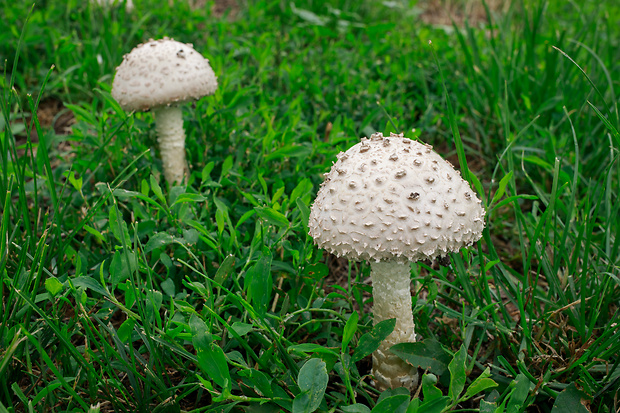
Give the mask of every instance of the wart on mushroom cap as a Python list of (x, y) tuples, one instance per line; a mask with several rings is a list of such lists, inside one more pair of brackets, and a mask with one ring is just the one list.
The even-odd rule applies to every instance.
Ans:
[(481, 237), (485, 213), (480, 201), (458, 172), (428, 146), (392, 133), (389, 138), (377, 133), (339, 154), (337, 161), (325, 178), (312, 207), (309, 219), (309, 232), (319, 246), (338, 256), (343, 256), (353, 260), (370, 260), (374, 305), (374, 323), (395, 317), (395, 328), (373, 355), (373, 373), (379, 390), (403, 386), (412, 389), (417, 385), (417, 369), (406, 363), (388, 350), (396, 343), (415, 341), (414, 325), (411, 304), (409, 262), (446, 255), (474, 242)]
[(187, 167), (185, 159), (185, 137), (181, 110), (177, 105), (214, 93), (217, 88), (217, 79), (207, 60), (190, 45), (167, 38), (151, 40), (134, 48), (129, 54), (125, 55), (122, 62), (118, 68), (113, 82), (112, 95), (126, 111), (144, 111), (152, 109), (155, 114), (158, 138), (166, 179), (171, 184), (175, 182), (181, 183), (184, 179)]

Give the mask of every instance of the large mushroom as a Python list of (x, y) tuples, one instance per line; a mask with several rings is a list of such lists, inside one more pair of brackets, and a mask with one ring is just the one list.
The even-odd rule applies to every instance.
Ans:
[(411, 273), (410, 262), (444, 256), (480, 239), (484, 225), (485, 212), (475, 193), (455, 169), (429, 146), (406, 138), (401, 134), (385, 137), (380, 133), (374, 133), (370, 139), (365, 138), (345, 152), (338, 155), (338, 159), (327, 174), (311, 209), (309, 221), (309, 232), (318, 246), (337, 256), (357, 261), (366, 260), (370, 262), (374, 304), (374, 322), (396, 318), (395, 328), (373, 355), (373, 374), (377, 389), (404, 387), (411, 389), (417, 386), (417, 370), (389, 351), (394, 344), (415, 341), (410, 284)]
[(129, 54), (125, 55), (121, 64), (116, 70), (116, 75), (113, 82), (112, 95), (126, 111), (142, 111), (153, 110), (156, 123), (156, 128), (165, 177), (168, 183), (183, 183), (187, 174), (187, 165), (185, 155), (185, 134), (183, 126), (182, 111), (179, 105), (214, 93), (217, 88), (217, 79), (208, 61), (189, 44), (185, 44), (168, 38), (157, 40), (151, 40), (134, 48)]

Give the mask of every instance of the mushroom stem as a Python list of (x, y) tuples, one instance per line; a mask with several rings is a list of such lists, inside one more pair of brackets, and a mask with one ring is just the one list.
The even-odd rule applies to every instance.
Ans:
[(396, 323), (393, 332), (383, 341), (378, 349), (373, 354), (373, 367), (372, 372), (375, 378), (377, 388), (382, 391), (388, 388), (407, 387), (410, 391), (417, 386), (418, 379), (417, 368), (408, 364), (390, 351), (390, 347), (398, 343), (407, 342), (415, 342), (415, 337), (410, 286), (410, 267), (408, 263), (401, 263), (393, 261), (371, 262), (371, 276), (373, 287), (373, 297), (374, 301), (373, 310), (375, 324), (387, 319), (396, 318)]
[(186, 173), (188, 169), (185, 156), (185, 134), (183, 126), (182, 109), (176, 106), (167, 106), (154, 109), (154, 114), (159, 147), (163, 164), (164, 175), (167, 182), (171, 185), (174, 183), (181, 184), (185, 183)]

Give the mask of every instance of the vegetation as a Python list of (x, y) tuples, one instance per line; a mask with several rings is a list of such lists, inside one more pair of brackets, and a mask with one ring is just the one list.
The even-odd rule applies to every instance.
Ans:
[[(577, 2), (513, 1), (502, 9), (483, 8), (485, 19), (449, 26), (431, 24), (416, 1), (252, 1), (220, 17), (209, 4), (191, 8), (187, 1), (135, 1), (131, 13), (121, 6), (102, 7), (74, 0), (45, 0), (32, 5), (19, 1), (0, 3), (0, 52), (3, 75), (0, 79), (0, 412), (36, 411), (203, 412), (434, 412), (449, 411), (512, 412), (617, 412), (620, 406), (620, 178), (619, 174), (620, 6), (613, 0)], [(420, 367), (421, 386), (414, 395), (395, 389), (380, 394), (371, 386), (370, 354), (393, 327), (389, 320), (373, 327), (368, 265), (339, 260), (318, 250), (307, 233), (308, 212), (323, 177), (339, 153), (375, 131), (399, 132), (428, 143), (468, 175), (488, 212), (483, 240), (442, 262), (412, 265), (413, 312), (421, 342), (393, 348), (404, 359)], [(191, 173), (187, 186), (168, 187), (162, 177), (151, 113), (125, 113), (109, 95), (114, 72), (123, 55), (140, 42), (165, 36), (189, 43), (209, 58), (220, 83), (216, 94), (183, 108)]]

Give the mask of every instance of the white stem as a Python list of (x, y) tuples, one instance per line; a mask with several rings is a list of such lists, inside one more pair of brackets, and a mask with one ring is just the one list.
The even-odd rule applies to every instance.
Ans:
[(396, 324), (394, 330), (381, 344), (378, 350), (373, 353), (373, 374), (376, 380), (376, 386), (380, 391), (390, 388), (405, 387), (411, 390), (417, 386), (418, 376), (416, 368), (408, 364), (389, 351), (390, 347), (397, 343), (408, 342), (415, 342), (415, 337), (410, 286), (410, 268), (408, 263), (388, 262), (371, 262), (371, 275), (373, 287), (373, 296), (374, 302), (373, 311), (375, 324), (387, 319), (396, 318)]
[(181, 184), (185, 183), (185, 178), (188, 171), (185, 155), (185, 135), (183, 126), (182, 109), (176, 106), (169, 106), (155, 109), (154, 114), (159, 147), (163, 164), (164, 175), (167, 181), (171, 185), (174, 183)]

